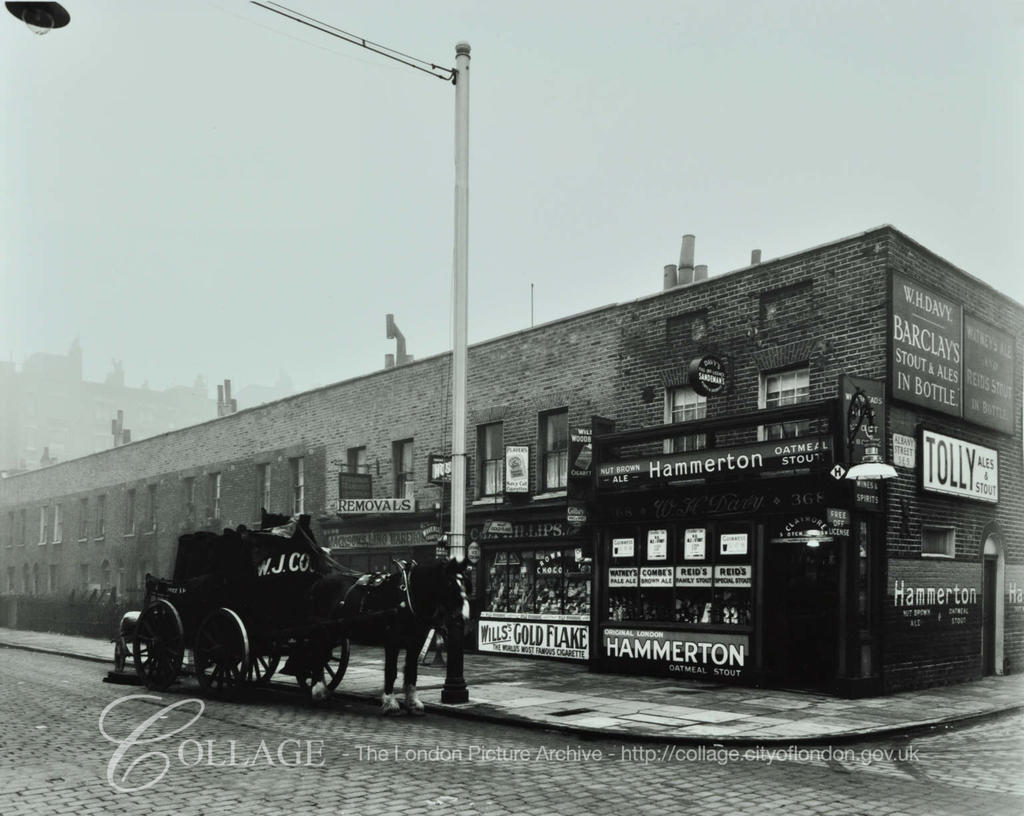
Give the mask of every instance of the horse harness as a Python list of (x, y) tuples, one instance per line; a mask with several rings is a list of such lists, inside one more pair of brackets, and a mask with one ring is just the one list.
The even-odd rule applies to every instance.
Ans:
[[(365, 613), (366, 599), (383, 590), (393, 573), (375, 572), (361, 575), (348, 590), (342, 600), (342, 606), (347, 606), (350, 601), (350, 597), (357, 587), (360, 588), (358, 608), (354, 614), (361, 615)], [(403, 608), (407, 608), (410, 614), (415, 614), (411, 599), (410, 589), (412, 569), (416, 566), (416, 562), (394, 559), (394, 563), (398, 567), (400, 579), (399, 591), (405, 593), (405, 600), (400, 602), (397, 607), (391, 610), (369, 610), (375, 614), (379, 614), (390, 611), (397, 612)]]

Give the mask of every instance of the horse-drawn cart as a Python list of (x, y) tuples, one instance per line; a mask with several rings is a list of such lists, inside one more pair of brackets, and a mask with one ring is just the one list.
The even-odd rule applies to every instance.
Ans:
[(293, 675), (300, 685), (318, 695), (335, 689), (344, 675), (349, 659), (348, 625), (339, 614), (343, 601), (331, 579), (335, 569), (312, 537), (308, 516), (297, 516), (273, 528), (268, 521), (261, 530), (227, 529), (221, 534), (198, 532), (180, 536), (173, 577), (169, 580), (146, 575), (146, 602), (134, 625), (133, 654), (136, 671), (148, 689), (165, 690), (182, 674), (187, 649), (192, 651), (195, 675), (205, 695), (230, 697), (243, 683), (266, 684), (286, 657), (281, 673)]

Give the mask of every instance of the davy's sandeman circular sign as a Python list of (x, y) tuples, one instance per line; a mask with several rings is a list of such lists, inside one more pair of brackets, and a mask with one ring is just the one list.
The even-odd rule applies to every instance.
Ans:
[(702, 396), (714, 396), (724, 391), (727, 383), (726, 368), (724, 363), (718, 356), (706, 355), (690, 362), (688, 369), (688, 382), (695, 392)]

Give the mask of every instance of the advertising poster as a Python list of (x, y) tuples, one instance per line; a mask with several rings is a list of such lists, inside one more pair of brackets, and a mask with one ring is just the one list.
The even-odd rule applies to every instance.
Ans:
[(581, 624), (535, 621), (481, 619), (478, 626), (478, 649), (485, 652), (584, 660), (589, 658), (589, 624)]
[(720, 555), (745, 555), (748, 551), (748, 535), (745, 533), (734, 533), (720, 535)]
[(667, 544), (668, 534), (666, 529), (648, 531), (647, 540), (647, 558), (650, 560), (665, 560), (667, 557)]
[(619, 558), (633, 557), (635, 553), (634, 539), (630, 538), (616, 538), (612, 540), (612, 558)]
[(706, 558), (706, 530), (702, 528), (685, 529), (684, 548), (684, 556), (685, 560), (702, 560)]

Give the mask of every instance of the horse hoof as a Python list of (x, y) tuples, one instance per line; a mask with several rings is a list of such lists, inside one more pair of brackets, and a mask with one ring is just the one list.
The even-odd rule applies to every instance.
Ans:
[(408, 707), (407, 710), (410, 715), (417, 716), (422, 716), (425, 714), (425, 710), (422, 704), (418, 704), (420, 705)]

